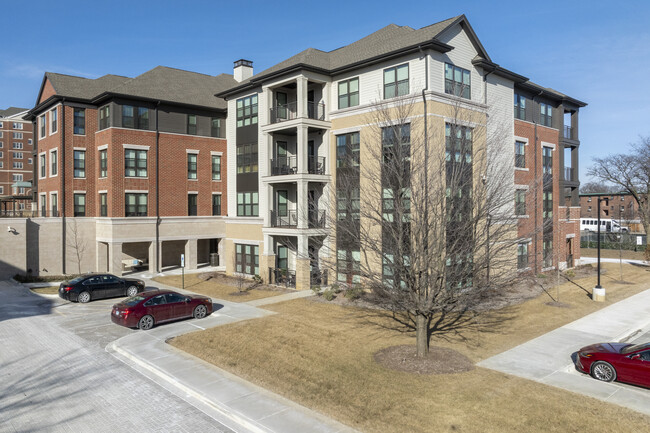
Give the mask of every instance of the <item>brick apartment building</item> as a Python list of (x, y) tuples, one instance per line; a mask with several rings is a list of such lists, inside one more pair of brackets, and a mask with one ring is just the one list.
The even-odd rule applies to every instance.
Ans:
[(13, 107), (0, 111), (0, 217), (31, 215), (33, 163), (33, 138), (32, 123), (26, 117), (28, 109)]
[(624, 192), (617, 193), (584, 193), (580, 194), (580, 218), (598, 219), (598, 197), (605, 199), (601, 203), (601, 219), (613, 219), (622, 222), (623, 226), (629, 227), (630, 231), (640, 233), (644, 232), (639, 215), (638, 204), (631, 194)]
[[(501, 145), (491, 150), (509, 161), (504, 188), (512, 193), (512, 213), (518, 215), (519, 247), (519, 269), (537, 271), (570, 266), (580, 257), (579, 238), (578, 164), (578, 110), (586, 104), (556, 91), (538, 85), (493, 63), (463, 14), (418, 30), (405, 26), (390, 25), (354, 43), (329, 52), (310, 48), (255, 75), (250, 61), (237, 61), (235, 71), (237, 85), (216, 95), (228, 100), (228, 170), (228, 199), (230, 211), (226, 228), (227, 271), (271, 277), (290, 274), (299, 289), (323, 282), (318, 277), (325, 262), (335, 262), (335, 280), (345, 283), (358, 283), (361, 252), (335, 236), (336, 230), (321, 215), (339, 208), (328, 199), (329, 190), (339, 195), (340, 154), (347, 153), (362, 166), (369, 163), (367, 115), (379, 100), (392, 105), (405, 98), (425, 96), (431, 111), (423, 111), (421, 100), (415, 102), (414, 113), (427, 113), (431, 128), (442, 132), (450, 122), (448, 112), (458, 105), (487, 123), (487, 132), (506, 131)], [(345, 197), (354, 204), (370, 190), (357, 175), (356, 197)]]
[[(164, 67), (157, 67), (134, 78), (111, 75), (90, 79), (47, 72), (43, 79), (36, 105), (30, 112), (36, 133), (34, 200), (37, 204), (40, 224), (58, 227), (47, 232), (57, 232), (61, 261), (50, 266), (62, 272), (90, 271), (108, 271), (119, 275), (134, 264), (145, 265), (153, 272), (180, 263), (181, 254), (185, 254), (186, 266), (191, 269), (211, 261), (215, 266), (221, 249), (219, 240), (225, 235), (224, 218), (228, 211), (228, 203), (220, 198), (228, 186), (224, 168), (227, 162), (225, 133), (226, 103), (213, 94), (234, 84), (232, 75), (211, 76)], [(77, 253), (81, 246), (84, 252), (81, 264)]]

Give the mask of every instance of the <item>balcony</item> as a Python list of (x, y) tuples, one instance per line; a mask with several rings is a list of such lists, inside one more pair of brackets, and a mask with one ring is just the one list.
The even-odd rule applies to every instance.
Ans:
[(571, 167), (564, 167), (563, 176), (564, 174), (563, 180), (568, 181), (573, 181), (574, 179), (573, 175), (574, 173), (573, 168)]
[(326, 228), (326, 210), (321, 210), (315, 209), (317, 210), (310, 210), (308, 213), (308, 228)]
[(322, 175), (325, 174), (325, 157), (313, 156), (308, 157), (308, 174), (318, 174)]
[(296, 228), (298, 224), (298, 216), (296, 210), (289, 210), (285, 212), (281, 215), (277, 212), (272, 210), (270, 213), (270, 223), (271, 227), (284, 228)]
[(573, 133), (572, 127), (570, 126), (565, 125), (563, 129), (563, 137), (569, 139), (573, 139), (572, 133)]
[(284, 156), (282, 157), (278, 157), (271, 160), (271, 175), (288, 175), (297, 173), (297, 156)]
[[(273, 124), (296, 119), (298, 118), (298, 109), (297, 102), (296, 101), (270, 108), (270, 123)], [(307, 104), (307, 117), (310, 119), (321, 120), (325, 120), (325, 104), (308, 101)]]
[(296, 284), (296, 278), (295, 271), (282, 268), (268, 268), (269, 274), (269, 283), (271, 284), (282, 285), (288, 288), (295, 288)]

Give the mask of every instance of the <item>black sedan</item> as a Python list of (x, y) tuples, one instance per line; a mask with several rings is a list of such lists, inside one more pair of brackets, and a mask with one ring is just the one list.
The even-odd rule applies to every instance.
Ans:
[(78, 277), (60, 284), (59, 291), (59, 296), (66, 300), (86, 303), (92, 300), (122, 296), (133, 296), (145, 290), (145, 285), (144, 281), (135, 279), (122, 278), (109, 274), (91, 274)]

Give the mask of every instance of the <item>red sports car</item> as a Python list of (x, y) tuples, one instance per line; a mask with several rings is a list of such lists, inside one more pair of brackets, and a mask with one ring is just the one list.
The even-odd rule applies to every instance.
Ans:
[(579, 370), (590, 375), (596, 379), (607, 382), (618, 381), (650, 388), (650, 343), (640, 344), (635, 345), (626, 343), (600, 343), (585, 347), (579, 350), (576, 361), (576, 365)]
[(113, 322), (123, 326), (145, 330), (151, 329), (156, 324), (179, 319), (193, 317), (198, 319), (203, 318), (212, 313), (213, 308), (211, 299), (205, 296), (195, 295), (189, 296), (170, 291), (156, 291), (144, 292), (113, 305), (111, 316)]

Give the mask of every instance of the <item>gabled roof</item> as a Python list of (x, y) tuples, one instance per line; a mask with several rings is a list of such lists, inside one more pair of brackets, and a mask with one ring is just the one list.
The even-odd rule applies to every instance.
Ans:
[(10, 107), (6, 109), (0, 109), (0, 118), (5, 118), (12, 117), (17, 115), (28, 111), (28, 109), (24, 108), (12, 107)]
[(108, 74), (96, 79), (92, 79), (81, 77), (55, 73), (50, 72), (46, 72), (44, 78), (43, 83), (39, 92), (39, 99), (46, 80), (49, 80), (57, 95), (64, 97), (76, 98), (89, 100), (106, 90), (130, 79), (127, 77)]

